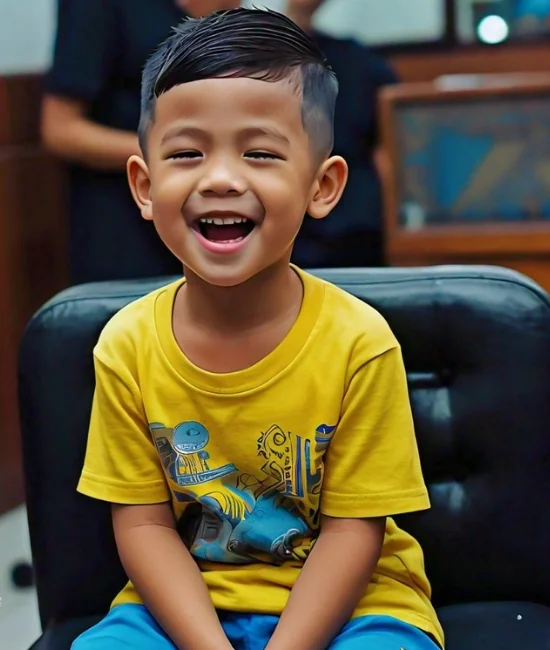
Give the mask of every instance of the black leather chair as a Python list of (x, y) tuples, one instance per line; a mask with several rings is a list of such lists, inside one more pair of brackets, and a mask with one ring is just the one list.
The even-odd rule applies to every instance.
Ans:
[[(531, 281), (511, 271), (484, 267), (442, 267), (410, 270), (332, 270), (320, 274), (375, 306), (385, 315), (403, 346), (424, 472), (432, 496), (432, 511), (402, 519), (401, 523), (420, 539), (426, 554), (427, 568), (448, 640), (447, 650), (550, 650), (550, 303), (548, 295)], [(33, 318), (24, 336), (20, 356), (20, 399), (29, 520), (41, 618), (45, 632), (34, 650), (67, 650), (75, 636), (105, 614), (114, 595), (125, 581), (114, 544), (108, 506), (75, 493), (83, 460), (93, 388), (92, 349), (105, 322), (122, 306), (161, 285), (161, 280), (88, 285), (69, 289), (52, 300)]]

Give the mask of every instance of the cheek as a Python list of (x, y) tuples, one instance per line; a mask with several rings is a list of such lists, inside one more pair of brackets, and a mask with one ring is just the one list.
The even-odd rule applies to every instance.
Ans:
[(264, 197), (265, 207), (268, 212), (272, 211), (276, 213), (284, 212), (284, 214), (302, 216), (306, 208), (311, 188), (310, 180), (293, 170), (288, 170), (283, 173), (270, 175), (264, 182)]
[(190, 184), (188, 176), (179, 170), (170, 170), (159, 173), (153, 173), (151, 178), (152, 184), (152, 199), (154, 207), (164, 210), (176, 209), (179, 211), (188, 197)]

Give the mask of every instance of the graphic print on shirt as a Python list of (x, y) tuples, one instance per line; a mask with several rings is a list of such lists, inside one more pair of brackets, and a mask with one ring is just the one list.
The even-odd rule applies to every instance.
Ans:
[(257, 441), (257, 454), (260, 461), (259, 477), (242, 471), (232, 463), (214, 463), (207, 449), (210, 438), (208, 430), (198, 422), (188, 421), (171, 428), (159, 423), (150, 423), (150, 430), (165, 472), (171, 483), (172, 491), (177, 501), (188, 504), (178, 525), (180, 533), (194, 556), (204, 560), (240, 564), (258, 561), (281, 562), (291, 558), (306, 559), (300, 555), (300, 542), (318, 528), (319, 502), (323, 473), (323, 456), (335, 431), (336, 426), (320, 425), (310, 438), (293, 434), (274, 424), (261, 433)]
[[(185, 422), (177, 425), (173, 430), (171, 436), (171, 442), (167, 439), (168, 449), (160, 449), (158, 441), (157, 447), (161, 456), (168, 454), (172, 451), (176, 453), (176, 465), (172, 474), (173, 480), (182, 487), (205, 483), (221, 478), (236, 471), (236, 466), (229, 464), (211, 470), (208, 463), (209, 455), (205, 450), (209, 440), (209, 434), (206, 428), (198, 422)], [(157, 425), (153, 424), (150, 429), (154, 429)]]

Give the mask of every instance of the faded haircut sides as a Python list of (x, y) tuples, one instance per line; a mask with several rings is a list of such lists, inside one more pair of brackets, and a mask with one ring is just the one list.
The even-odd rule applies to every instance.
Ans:
[(297, 91), (302, 95), (302, 122), (310, 140), (313, 152), (318, 156), (327, 156), (333, 148), (333, 129), (335, 106), (338, 90), (338, 83), (335, 75), (323, 54), (310, 37), (287, 17), (275, 11), (238, 8), (233, 10), (219, 11), (200, 19), (186, 18), (173, 31), (146, 63), (142, 79), (141, 117), (139, 128), (139, 138), (142, 151), (146, 155), (148, 130), (154, 121), (156, 100), (164, 93), (177, 86), (194, 81), (224, 77), (248, 77), (270, 82), (296, 78)]

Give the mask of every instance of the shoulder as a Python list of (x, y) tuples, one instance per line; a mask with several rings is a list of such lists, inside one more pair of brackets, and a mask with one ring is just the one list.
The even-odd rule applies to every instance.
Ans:
[(306, 281), (321, 282), (324, 286), (324, 295), (323, 306), (320, 313), (318, 327), (321, 336), (333, 338), (338, 341), (338, 346), (342, 351), (346, 350), (349, 358), (355, 358), (360, 364), (366, 362), (392, 349), (400, 347), (385, 317), (371, 305), (331, 283), (302, 272)]
[(135, 361), (139, 353), (156, 338), (156, 307), (159, 299), (169, 299), (174, 296), (182, 280), (178, 280), (131, 302), (121, 309), (107, 322), (100, 335), (94, 350), (94, 356), (104, 364), (110, 366), (126, 365)]
[(319, 32), (315, 34), (316, 41), (326, 55), (330, 63), (338, 65), (340, 61), (345, 64), (352, 59), (358, 67), (359, 73), (365, 73), (374, 86), (390, 85), (398, 82), (398, 76), (391, 65), (375, 50), (353, 38), (338, 38)]
[(370, 62), (378, 58), (374, 51), (368, 46), (353, 38), (347, 37), (336, 37), (325, 33), (315, 32), (313, 37), (330, 62), (332, 57), (357, 57), (357, 62)]
[(323, 51), (328, 50), (346, 52), (352, 51), (358, 53), (369, 53), (370, 49), (355, 39), (347, 37), (335, 37), (325, 32), (317, 31), (312, 34), (312, 35), (317, 44), (320, 46)]
[(112, 14), (112, 12), (118, 8), (119, 0), (59, 0), (58, 5), (58, 13), (60, 18), (65, 19), (79, 19), (83, 22), (89, 18), (104, 17)]

